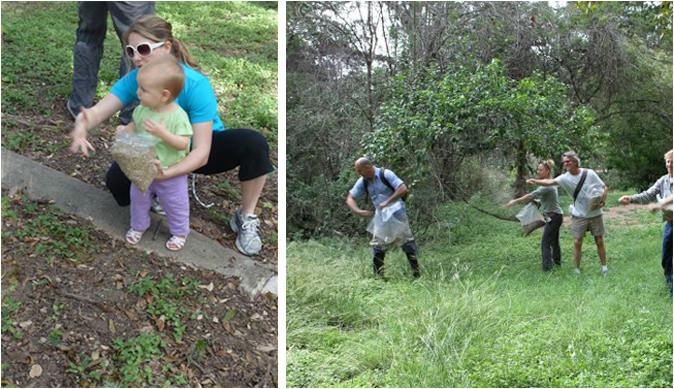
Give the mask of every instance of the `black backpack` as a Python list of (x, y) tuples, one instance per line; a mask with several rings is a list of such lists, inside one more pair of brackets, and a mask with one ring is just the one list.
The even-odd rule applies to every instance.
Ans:
[[(393, 188), (393, 187), (385, 176), (385, 167), (384, 169), (383, 167), (379, 169), (379, 175), (378, 175), (381, 181), (394, 192), (395, 192), (395, 188)], [(369, 193), (368, 189), (369, 181), (365, 178), (363, 179), (366, 196), (366, 201), (369, 202)], [(403, 201), (406, 201), (408, 196), (408, 192), (406, 194), (400, 197)]]

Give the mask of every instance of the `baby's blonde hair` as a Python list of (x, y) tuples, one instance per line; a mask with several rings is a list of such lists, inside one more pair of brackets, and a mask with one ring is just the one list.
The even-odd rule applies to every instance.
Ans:
[(171, 95), (171, 101), (175, 100), (183, 90), (185, 83), (185, 76), (183, 68), (175, 57), (167, 55), (150, 62), (140, 68), (138, 74), (140, 75), (151, 74), (154, 80), (159, 83), (160, 87), (169, 91)]

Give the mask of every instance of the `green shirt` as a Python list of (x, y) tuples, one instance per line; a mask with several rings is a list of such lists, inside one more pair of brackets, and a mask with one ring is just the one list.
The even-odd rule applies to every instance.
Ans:
[[(158, 123), (163, 123), (167, 130), (172, 134), (182, 136), (192, 136), (193, 130), (187, 113), (179, 106), (171, 112), (163, 113), (159, 113), (153, 112), (150, 108), (140, 105), (135, 108), (133, 115), (133, 119), (136, 126), (137, 133), (150, 135), (143, 128), (143, 124), (144, 120), (151, 119)], [(165, 169), (181, 161), (189, 152), (189, 146), (184, 150), (176, 150), (172, 148), (158, 137), (154, 137), (156, 140), (156, 148), (157, 158), (161, 161), (163, 169)]]

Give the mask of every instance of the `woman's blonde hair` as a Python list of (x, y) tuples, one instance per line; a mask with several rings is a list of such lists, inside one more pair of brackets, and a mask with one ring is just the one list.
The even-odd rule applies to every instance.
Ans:
[(552, 159), (548, 159), (548, 160), (541, 161), (539, 164), (543, 165), (548, 171), (548, 178), (550, 178), (555, 166), (555, 164), (553, 160)]
[(664, 155), (665, 160), (666, 159), (668, 159), (672, 158), (674, 150), (674, 149), (669, 151)]
[(128, 45), (129, 37), (131, 33), (136, 33), (150, 40), (157, 42), (170, 42), (172, 47), (171, 52), (179, 61), (196, 70), (201, 70), (189, 52), (185, 44), (181, 41), (172, 35), (172, 25), (160, 17), (153, 15), (146, 15), (135, 19), (124, 33), (122, 39), (124, 46)]

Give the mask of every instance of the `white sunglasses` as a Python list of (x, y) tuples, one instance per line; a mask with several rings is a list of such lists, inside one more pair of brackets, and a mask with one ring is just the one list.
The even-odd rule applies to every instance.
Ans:
[(135, 53), (136, 53), (142, 57), (146, 57), (151, 55), (154, 49), (162, 46), (167, 42), (162, 42), (151, 44), (148, 42), (142, 42), (135, 47), (131, 45), (126, 45), (126, 54), (131, 58), (133, 58)]

